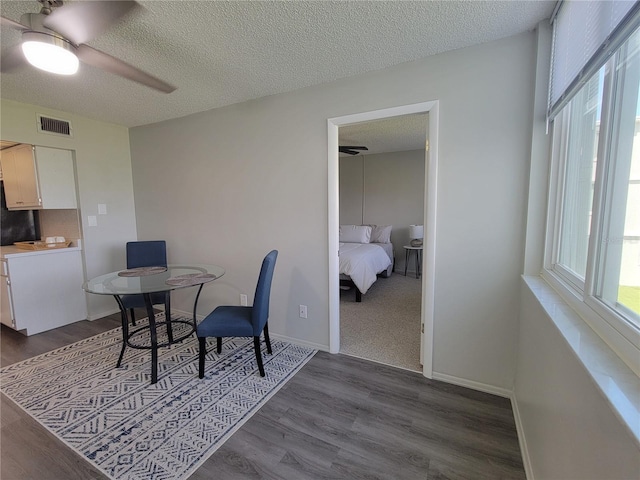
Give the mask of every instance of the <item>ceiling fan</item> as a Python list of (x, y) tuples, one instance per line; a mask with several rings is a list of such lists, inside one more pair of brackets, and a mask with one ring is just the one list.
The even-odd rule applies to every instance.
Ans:
[(365, 146), (339, 146), (339, 152), (352, 155), (356, 155), (362, 152), (358, 151), (359, 150), (366, 151), (369, 149)]
[(171, 93), (175, 87), (117, 58), (88, 46), (86, 43), (101, 34), (127, 14), (141, 7), (136, 1), (128, 0), (111, 1), (107, 0), (79, 1), (63, 6), (63, 0), (37, 0), (43, 5), (39, 13), (25, 13), (18, 22), (5, 17), (0, 17), (0, 25), (22, 31), (22, 43), (3, 53), (0, 64), (2, 73), (8, 72), (24, 64), (25, 60), (38, 68), (54, 73), (70, 75), (76, 72), (80, 61), (87, 64), (142, 84), (165, 93)]

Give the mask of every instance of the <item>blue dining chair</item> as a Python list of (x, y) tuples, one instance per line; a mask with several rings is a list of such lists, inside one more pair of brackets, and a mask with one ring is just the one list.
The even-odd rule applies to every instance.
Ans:
[(270, 293), (278, 250), (271, 250), (263, 260), (256, 288), (253, 306), (217, 306), (197, 327), (197, 334), (199, 342), (199, 378), (203, 378), (206, 350), (206, 337), (217, 337), (217, 353), (221, 353), (222, 337), (253, 337), (255, 354), (260, 376), (265, 377), (260, 345), (260, 336), (263, 331), (268, 354), (272, 353), (271, 345), (268, 332), (268, 324)]
[[(155, 241), (135, 241), (126, 243), (126, 260), (128, 269), (142, 267), (163, 266), (167, 267), (166, 242), (163, 240)], [(139, 294), (137, 295), (125, 295), (121, 296), (121, 300), (125, 309), (129, 309), (132, 324), (136, 325), (134, 308), (146, 308), (143, 295)], [(165, 318), (170, 320), (170, 292), (160, 292), (151, 294), (151, 301), (152, 305), (165, 304)]]

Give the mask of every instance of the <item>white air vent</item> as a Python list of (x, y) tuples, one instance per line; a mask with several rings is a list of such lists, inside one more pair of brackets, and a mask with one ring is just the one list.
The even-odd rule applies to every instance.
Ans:
[(55, 118), (37, 114), (37, 126), (38, 132), (45, 133), (60, 135), (65, 136), (72, 136), (72, 130), (70, 122), (65, 120)]

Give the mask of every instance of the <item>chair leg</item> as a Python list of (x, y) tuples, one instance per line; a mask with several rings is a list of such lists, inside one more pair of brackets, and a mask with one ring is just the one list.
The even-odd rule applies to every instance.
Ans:
[(128, 328), (128, 319), (126, 311), (121, 305), (120, 298), (116, 297), (121, 307), (120, 309), (122, 326), (123, 340), (121, 351), (115, 368), (119, 368), (121, 365), (124, 353), (126, 348), (129, 335)]
[(222, 343), (222, 339), (221, 337), (217, 337), (217, 353), (219, 354), (221, 353)]
[(135, 314), (134, 308), (131, 308), (130, 310), (130, 314), (132, 322), (132, 323), (135, 327), (136, 323)]
[(200, 337), (198, 338), (199, 342), (199, 377), (201, 380), (204, 376), (205, 357), (206, 353), (206, 338), (204, 337)]
[(254, 336), (254, 347), (256, 359), (261, 377), (265, 376), (264, 366), (263, 365), (260, 346), (260, 337), (258, 336)]
[(267, 346), (267, 350), (269, 354), (272, 354), (272, 350), (270, 341), (268, 327), (268, 323), (265, 323), (264, 329), (263, 329), (265, 340)]
[(170, 301), (170, 296), (169, 292), (165, 292), (165, 317), (167, 333), (169, 343), (173, 343), (173, 333), (171, 320)]
[(170, 294), (169, 292), (166, 292), (165, 303), (165, 316), (166, 320), (170, 320), (171, 319)]

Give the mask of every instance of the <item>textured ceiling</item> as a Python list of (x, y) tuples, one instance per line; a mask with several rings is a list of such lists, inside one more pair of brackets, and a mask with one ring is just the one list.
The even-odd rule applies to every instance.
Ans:
[[(339, 127), (339, 145), (366, 146), (368, 150), (362, 152), (363, 156), (380, 153), (424, 149), (426, 141), (427, 119), (427, 114), (411, 114)], [(349, 157), (352, 155), (340, 153), (340, 157)]]
[[(550, 17), (555, 1), (439, 1), (140, 1), (143, 9), (88, 44), (136, 66), (176, 86), (178, 90), (165, 94), (85, 65), (74, 77), (61, 77), (26, 67), (17, 72), (0, 76), (0, 96), (6, 99), (48, 107), (130, 127), (157, 122), (252, 99), (293, 90), (383, 68), (450, 50), (487, 42), (533, 29), (539, 21)], [(0, 6), (1, 15), (19, 22), (22, 13), (39, 11), (39, 2), (2, 0)], [(0, 45), (4, 49), (21, 41), (19, 32), (3, 27), (0, 33)]]

